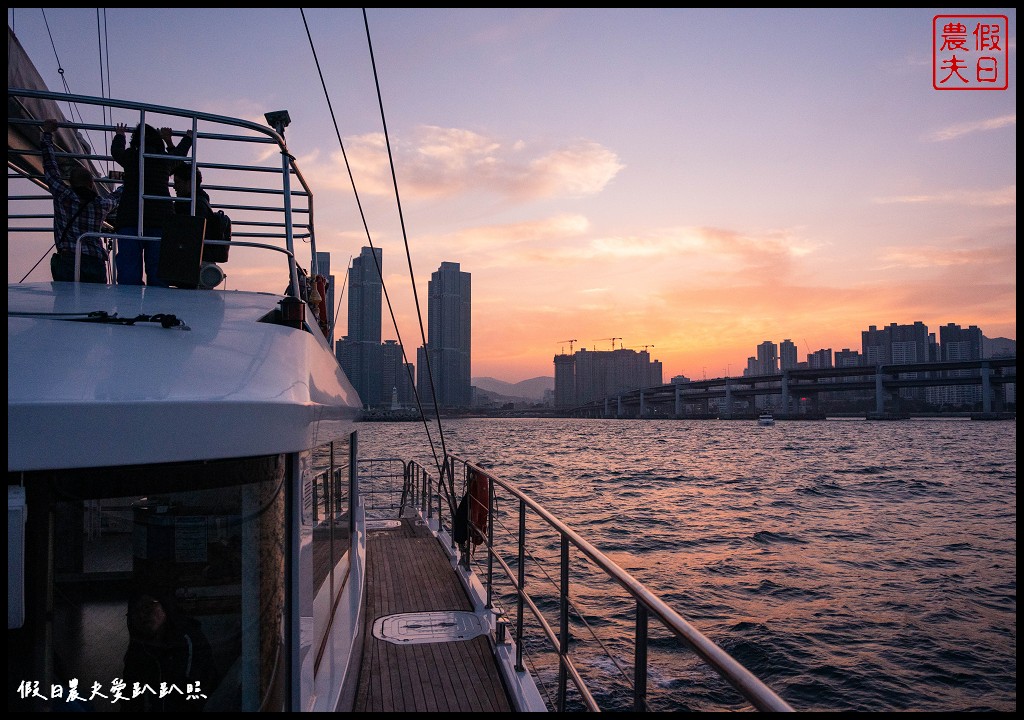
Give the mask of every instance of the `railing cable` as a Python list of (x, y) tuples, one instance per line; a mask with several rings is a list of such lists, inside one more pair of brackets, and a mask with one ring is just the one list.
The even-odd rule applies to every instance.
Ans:
[[(615, 656), (592, 627), (574, 599), (570, 597), (567, 602), (577, 618), (601, 648), (606, 656), (611, 661), (622, 676), (624, 681), (631, 691), (635, 692), (634, 684), (626, 671)], [(540, 558), (528, 549), (525, 549), (527, 554), (547, 580), (549, 584), (557, 590), (558, 584), (544, 567)], [(493, 513), (489, 521), (504, 529), (506, 536), (514, 541), (515, 537), (514, 533), (501, 521), (500, 517)], [(493, 547), (488, 547), (489, 552), (496, 552)], [(644, 704), (651, 710), (645, 699)], [(589, 565), (590, 561), (586, 558), (583, 558)], [(518, 591), (523, 592), (522, 587)]]

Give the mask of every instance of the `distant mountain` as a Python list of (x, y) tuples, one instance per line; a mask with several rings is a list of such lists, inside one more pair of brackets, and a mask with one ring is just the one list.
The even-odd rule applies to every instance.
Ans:
[(489, 377), (479, 377), (471, 379), (471, 384), (481, 389), (504, 397), (517, 398), (538, 401), (543, 400), (545, 390), (554, 390), (554, 377), (538, 377), (515, 383), (510, 383)]
[(982, 340), (983, 344), (982, 356), (985, 358), (1002, 357), (1014, 357), (1016, 344), (1015, 340), (1001, 337), (997, 338), (990, 338), (983, 336)]

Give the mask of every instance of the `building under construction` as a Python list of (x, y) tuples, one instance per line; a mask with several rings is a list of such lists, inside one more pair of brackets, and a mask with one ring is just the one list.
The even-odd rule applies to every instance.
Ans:
[(556, 408), (570, 408), (594, 400), (626, 392), (663, 384), (662, 363), (656, 359), (652, 361), (647, 350), (638, 351), (626, 348), (615, 349), (608, 351), (597, 351), (583, 348), (571, 354), (554, 355), (555, 377), (554, 397)]

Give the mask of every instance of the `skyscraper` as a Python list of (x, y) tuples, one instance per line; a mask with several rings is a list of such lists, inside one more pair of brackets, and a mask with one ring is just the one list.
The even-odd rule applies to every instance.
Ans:
[[(927, 327), (920, 321), (916, 321), (911, 325), (900, 325), (893, 323), (880, 329), (873, 325), (866, 331), (862, 331), (862, 355), (868, 365), (908, 364), (932, 362), (938, 360), (938, 347), (933, 334), (929, 334)], [(923, 388), (900, 388), (899, 393), (900, 397), (919, 399), (924, 397)], [(921, 373), (904, 373), (900, 376), (906, 379), (926, 376)]]
[(873, 325), (866, 331), (862, 331), (862, 355), (866, 365), (876, 365), (920, 363), (938, 360), (934, 338), (922, 322), (917, 321), (912, 325), (899, 325), (893, 323), (880, 329)]
[[(977, 360), (982, 358), (983, 334), (977, 326), (972, 325), (968, 328), (962, 328), (959, 324), (949, 323), (939, 328), (940, 360), (945, 361), (956, 361)], [(959, 406), (981, 402), (981, 386), (943, 386), (928, 389), (928, 398), (932, 403)], [(945, 373), (949, 377), (963, 377), (980, 374), (978, 370), (952, 370)]]
[(788, 370), (797, 369), (798, 365), (798, 353), (796, 344), (790, 339), (785, 339), (780, 343), (779, 350), (779, 366), (782, 371)]
[(808, 368), (814, 369), (833, 368), (833, 354), (831, 348), (824, 348), (808, 354), (807, 359)]
[(555, 378), (555, 406), (562, 409), (573, 407), (576, 403), (575, 370), (575, 357), (564, 353), (554, 356)]
[(338, 355), (339, 361), (365, 406), (375, 407), (387, 398), (382, 398), (381, 325), (382, 301), (382, 250), (377, 248), (363, 247), (359, 257), (353, 259), (348, 280), (348, 333), (338, 344)]
[(762, 375), (774, 375), (779, 373), (778, 354), (778, 346), (770, 340), (766, 340), (757, 346), (757, 374)]
[(562, 354), (554, 356), (555, 372), (555, 386), (554, 391), (556, 407), (565, 408), (625, 392), (662, 385), (663, 381), (663, 370), (661, 361), (651, 359), (648, 351), (636, 351), (630, 348), (622, 348), (609, 351), (589, 351), (584, 347), (570, 355)]
[(419, 374), (419, 392), (422, 398), (431, 398), (431, 389), (427, 383), (426, 373), (428, 369), (432, 376), (438, 406), (444, 408), (470, 407), (472, 401), (470, 356), (471, 344), (471, 274), (460, 271), (460, 263), (442, 262), (438, 270), (432, 274), (428, 287), (428, 337), (425, 357), (418, 356)]
[(353, 259), (349, 273), (348, 328), (348, 339), (381, 344), (382, 290), (382, 250), (378, 248), (363, 247), (359, 257)]

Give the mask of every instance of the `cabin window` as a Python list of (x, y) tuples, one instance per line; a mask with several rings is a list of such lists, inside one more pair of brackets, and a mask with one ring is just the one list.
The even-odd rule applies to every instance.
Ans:
[(16, 478), (25, 488), (27, 519), (25, 534), (25, 623), (9, 631), (9, 668), (23, 667), (19, 685), (10, 691), (8, 709), (102, 711), (240, 711), (284, 708), (287, 661), (284, 644), (286, 516), (286, 463), (284, 455), (227, 461), (25, 474)]
[(349, 498), (350, 464), (349, 452), (350, 444), (347, 440), (327, 444), (310, 453), (302, 454), (299, 459), (303, 493), (302, 520), (299, 561), (301, 620), (303, 627), (311, 629), (311, 634), (303, 633), (300, 652), (304, 678), (311, 681), (318, 673), (321, 663), (329, 651), (327, 646), (335, 608), (348, 579), (351, 543)]

